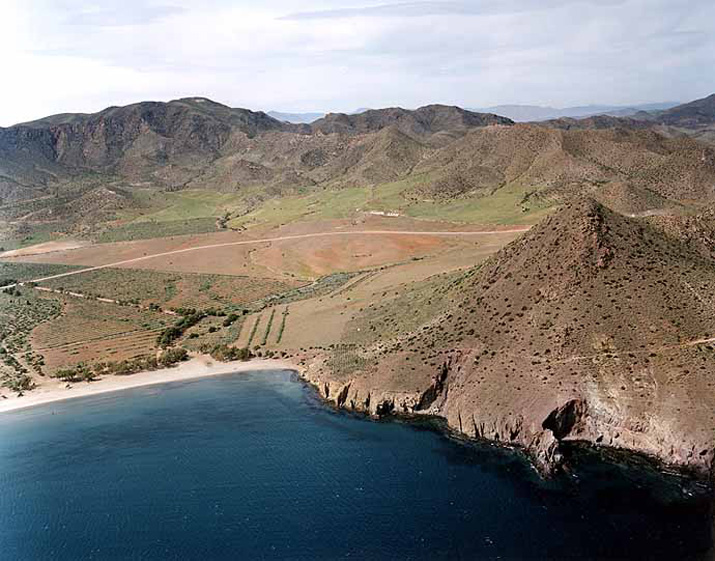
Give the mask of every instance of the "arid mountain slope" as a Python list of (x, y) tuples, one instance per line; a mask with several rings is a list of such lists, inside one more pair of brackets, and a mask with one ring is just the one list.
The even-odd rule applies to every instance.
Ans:
[[(110, 108), (96, 114), (58, 115), (0, 130), (0, 176), (4, 183), (0, 197), (7, 201), (35, 197), (36, 191), (63, 180), (94, 174), (166, 189), (184, 188), (207, 183), (208, 179), (234, 177), (231, 188), (256, 183), (291, 183), (302, 186), (331, 179), (341, 179), (349, 167), (372, 167), (371, 159), (389, 158), (391, 167), (403, 167), (404, 150), (411, 151), (416, 140), (425, 141), (436, 135), (459, 136), (471, 128), (497, 124), (511, 124), (510, 120), (492, 115), (483, 115), (445, 106), (431, 106), (412, 111), (397, 109), (374, 110), (358, 115), (330, 115), (312, 125), (295, 125), (279, 121), (261, 112), (230, 108), (203, 98), (188, 98), (167, 103), (149, 102)], [(299, 176), (328, 165), (330, 174), (317, 172), (304, 178)], [(378, 135), (374, 142), (353, 136)], [(222, 190), (223, 186), (213, 182), (211, 188)], [(373, 146), (383, 146), (386, 150), (372, 151)], [(388, 130), (387, 140), (379, 135)]]
[(203, 98), (191, 98), (168, 103), (146, 102), (123, 107), (113, 107), (92, 115), (61, 115), (0, 130), (0, 174), (23, 183), (46, 185), (59, 177), (71, 177), (86, 173), (116, 174), (129, 180), (146, 179), (152, 174), (168, 186), (177, 186), (170, 173), (158, 173), (157, 168), (169, 166), (183, 168), (188, 172), (196, 168), (201, 168), (217, 157), (233, 135), (240, 134), (250, 137), (271, 130), (293, 131), (296, 127), (276, 120), (264, 114), (241, 109), (232, 109)]
[(633, 213), (665, 207), (685, 199), (711, 200), (715, 195), (715, 151), (687, 138), (668, 139), (650, 130), (611, 129), (599, 130), (563, 130), (530, 125), (517, 125), (512, 127), (494, 127), (474, 130), (418, 165), (414, 172), (436, 172), (441, 177), (427, 188), (428, 194), (435, 197), (452, 197), (472, 192), (491, 193), (507, 185), (517, 186), (527, 192), (524, 203), (530, 199), (547, 197), (560, 201), (568, 201), (575, 195), (590, 195), (624, 212)]
[(707, 97), (666, 110), (657, 114), (657, 119), (660, 123), (671, 126), (686, 128), (697, 128), (703, 126), (715, 124), (715, 94)]
[(388, 295), (353, 320), (343, 338), (354, 356), (352, 369), (334, 369), (330, 360), (315, 359), (307, 375), (324, 394), (342, 406), (380, 414), (392, 411), (435, 414), (446, 418), (451, 428), (470, 436), (523, 446), (547, 468), (558, 464), (560, 440), (577, 440), (651, 454), (667, 463), (707, 471), (712, 466), (715, 432), (715, 306), (710, 289), (715, 284), (715, 262), (701, 250), (643, 219), (624, 218), (590, 199), (567, 206), (474, 270), (413, 285), (404, 295)]

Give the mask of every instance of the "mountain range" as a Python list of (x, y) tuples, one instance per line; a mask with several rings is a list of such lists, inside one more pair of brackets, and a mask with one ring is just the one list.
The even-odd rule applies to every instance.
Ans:
[(198, 189), (250, 195), (249, 205), (306, 189), (336, 189), (407, 182), (399, 197), (402, 205), (478, 198), (509, 192), (515, 197), (511, 208), (558, 204), (577, 194), (590, 196), (626, 214), (677, 208), (685, 201), (709, 202), (715, 197), (715, 156), (709, 143), (715, 121), (715, 95), (653, 114), (642, 111), (630, 118), (602, 116), (518, 124), (506, 117), (435, 104), (414, 110), (390, 108), (352, 114), (330, 113), (310, 124), (287, 123), (259, 111), (228, 107), (205, 98), (188, 98), (167, 102), (144, 102), (122, 107), (112, 107), (95, 114), (60, 114), (0, 130), (0, 215), (12, 228), (55, 225), (56, 230), (86, 229), (115, 215), (119, 210), (141, 206), (136, 190), (172, 191)]
[[(608, 105), (592, 105), (557, 108), (547, 106), (527, 105), (500, 105), (483, 108), (469, 108), (470, 111), (485, 113), (494, 113), (511, 119), (516, 122), (534, 122), (565, 118), (583, 118), (598, 115), (607, 115), (619, 117), (625, 117), (632, 116), (640, 112), (662, 111), (678, 106), (678, 102), (664, 102), (660, 103), (638, 104), (630, 106)], [(325, 116), (327, 113), (312, 112), (308, 113), (269, 111), (269, 115), (279, 120), (294, 123), (310, 123)], [(355, 111), (349, 114), (361, 113), (369, 110), (364, 108)]]
[(634, 115), (642, 111), (647, 112), (665, 110), (680, 105), (676, 102), (665, 102), (661, 103), (641, 104), (632, 106), (592, 105), (557, 108), (545, 106), (521, 105), (501, 105), (480, 109), (472, 109), (476, 111), (482, 111), (496, 113), (508, 117), (517, 122), (533, 122), (544, 121), (562, 118), (583, 118), (598, 115), (606, 115), (618, 117), (626, 117)]

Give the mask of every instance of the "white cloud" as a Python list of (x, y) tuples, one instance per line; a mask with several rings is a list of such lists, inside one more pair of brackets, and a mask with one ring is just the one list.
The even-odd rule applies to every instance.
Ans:
[(253, 1), (207, 0), (201, 3), (184, 0), (139, 1), (3, 0), (0, 4), (0, 19), (4, 24), (0, 40), (3, 86), (0, 90), (0, 126), (64, 111), (95, 111), (107, 106), (148, 99), (163, 100), (199, 94), (233, 105), (261, 109), (306, 110), (350, 110), (356, 107), (398, 105), (415, 106), (436, 101), (476, 107), (502, 103), (582, 104), (593, 102), (616, 104), (694, 98), (715, 91), (715, 77), (711, 71), (715, 50), (715, 6), (710, 0), (627, 0), (610, 2), (550, 0), (427, 1), (358, 6), (348, 0), (307, 0), (301, 4), (301, 14), (295, 14), (295, 3), (288, 0)]

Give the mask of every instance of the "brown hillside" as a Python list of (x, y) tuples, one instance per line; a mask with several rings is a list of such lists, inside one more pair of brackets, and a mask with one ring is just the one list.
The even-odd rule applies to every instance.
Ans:
[[(380, 413), (392, 410), (435, 413), (446, 418), (451, 426), (465, 434), (523, 446), (549, 466), (558, 460), (558, 440), (571, 439), (646, 452), (666, 462), (706, 470), (711, 466), (715, 441), (715, 329), (715, 306), (709, 290), (715, 283), (715, 262), (699, 250), (641, 219), (620, 216), (592, 200), (568, 205), (478, 268), (453, 278), (435, 279), (369, 309), (353, 321), (344, 341), (359, 345), (366, 366), (361, 371), (337, 373), (326, 365), (314, 365), (310, 375), (316, 383), (345, 406)], [(404, 316), (405, 307), (415, 311)]]
[(579, 118), (572, 118), (564, 117), (541, 122), (539, 124), (546, 127), (567, 130), (575, 129), (588, 130), (600, 130), (614, 128), (641, 129), (649, 128), (651, 124), (645, 120), (641, 120), (625, 117), (619, 117), (608, 115), (596, 115), (591, 117)]
[(559, 130), (533, 125), (516, 125), (512, 127), (490, 127), (474, 130), (418, 165), (414, 172), (437, 172), (442, 178), (426, 187), (425, 194), (435, 197), (451, 197), (455, 194), (482, 193), (487, 194), (507, 185), (513, 185), (530, 192), (529, 197), (552, 197), (567, 202), (575, 195), (592, 196), (624, 212), (637, 212), (669, 205), (684, 199), (712, 200), (715, 195), (715, 151), (691, 139), (685, 138), (668, 139), (651, 130), (608, 129), (604, 130)]

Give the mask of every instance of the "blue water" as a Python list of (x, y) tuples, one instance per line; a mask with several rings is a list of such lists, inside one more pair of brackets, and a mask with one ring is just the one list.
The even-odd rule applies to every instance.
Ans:
[(313, 392), (284, 372), (238, 375), (131, 390), (0, 415), (0, 560), (165, 559), (558, 559), (562, 558), (703, 559), (711, 539), (710, 504), (700, 489), (641, 470), (621, 468), (589, 459), (580, 461), (575, 474), (542, 484), (519, 455), (491, 447), (456, 444), (435, 431), (395, 422), (372, 422), (322, 407)]

